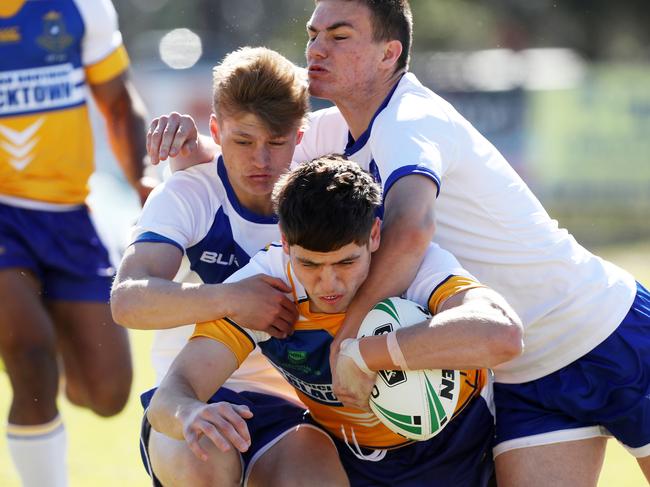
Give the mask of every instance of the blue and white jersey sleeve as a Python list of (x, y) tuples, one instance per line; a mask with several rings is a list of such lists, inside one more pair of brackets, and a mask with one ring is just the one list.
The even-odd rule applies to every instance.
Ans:
[(344, 153), (347, 141), (348, 128), (344, 119), (336, 107), (332, 107), (325, 109), (319, 110), (310, 114), (308, 126), (305, 131), (302, 140), (295, 150), (293, 160), (294, 164), (308, 162), (318, 157), (330, 154), (336, 153), (340, 154)]
[(148, 198), (132, 234), (132, 242), (161, 242), (173, 245), (184, 251), (198, 242), (205, 236), (212, 224), (215, 214), (220, 206), (216, 180), (210, 173), (216, 172), (213, 163), (195, 166), (185, 171), (175, 172), (168, 180), (157, 186)]
[(447, 108), (452, 109), (446, 102), (421, 86), (413, 76), (407, 73), (399, 84), (385, 108), (379, 112), (372, 125), (369, 139), (370, 151), (382, 180), (384, 195), (386, 195), (394, 183), (402, 177), (412, 174), (419, 174), (429, 178), (435, 183), (439, 195), (444, 176), (458, 160), (459, 154), (456, 141), (455, 126), (448, 116)]

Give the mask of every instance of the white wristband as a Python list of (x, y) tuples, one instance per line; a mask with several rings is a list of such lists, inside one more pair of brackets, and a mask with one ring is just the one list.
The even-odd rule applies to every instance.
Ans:
[(340, 347), (340, 354), (350, 358), (354, 361), (357, 366), (365, 373), (372, 376), (375, 372), (370, 370), (367, 365), (361, 354), (358, 339), (349, 338), (342, 341)]
[(400, 347), (397, 338), (396, 332), (391, 332), (386, 335), (387, 339), (387, 346), (389, 354), (393, 363), (401, 370), (405, 371), (409, 370), (406, 360)]

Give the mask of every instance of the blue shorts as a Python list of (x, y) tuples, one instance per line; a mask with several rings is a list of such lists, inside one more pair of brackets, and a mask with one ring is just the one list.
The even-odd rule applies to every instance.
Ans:
[(536, 380), (521, 384), (494, 384), (497, 419), (495, 456), (511, 449), (604, 436), (614, 436), (635, 456), (640, 458), (650, 455), (650, 293), (637, 283), (637, 293), (631, 309), (617, 329), (593, 350), (558, 371)]
[(487, 485), (493, 472), (493, 462), (491, 452), (494, 430), (494, 419), (483, 397), (478, 397), (468, 406), (436, 436), (426, 441), (414, 442), (404, 446), (386, 450), (374, 450), (361, 447), (360, 451), (365, 457), (381, 455), (373, 460), (360, 458), (353, 450), (354, 446), (332, 436), (352, 487), (483, 487)]
[(54, 300), (108, 302), (114, 270), (110, 262), (108, 254), (101, 242), (89, 217), (88, 211), (85, 207), (74, 210), (59, 212), (46, 211), (18, 208), (0, 203), (0, 270), (8, 268), (28, 268), (41, 280), (44, 298)]
[[(246, 452), (240, 453), (243, 465), (243, 473), (247, 475), (248, 467), (288, 432), (297, 426), (305, 423), (305, 416), (306, 410), (280, 397), (268, 394), (244, 391), (238, 393), (222, 386), (207, 402), (209, 404), (223, 401), (235, 404), (248, 406), (253, 414), (252, 418), (246, 420), (251, 439), (251, 446)], [(142, 460), (146, 470), (152, 478), (156, 487), (163, 486), (151, 470), (148, 452), (148, 446), (151, 427), (145, 413), (142, 423), (140, 443), (140, 449)], [(155, 388), (141, 394), (141, 405), (146, 410), (156, 389)]]

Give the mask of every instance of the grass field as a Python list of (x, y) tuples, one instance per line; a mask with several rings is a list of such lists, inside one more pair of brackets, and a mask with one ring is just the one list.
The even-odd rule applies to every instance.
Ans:
[[(135, 366), (135, 377), (131, 399), (126, 409), (118, 417), (102, 420), (83, 410), (73, 406), (63, 399), (59, 403), (67, 427), (69, 446), (69, 467), (72, 487), (136, 487), (149, 485), (139, 457), (138, 444), (141, 410), (137, 395), (153, 383), (153, 372), (149, 364), (149, 350), (152, 334), (148, 332), (135, 332), (131, 334)], [(610, 439), (606, 460), (599, 487), (639, 487), (646, 484), (633, 458), (614, 441)], [(597, 252), (632, 272), (643, 282), (650, 285), (650, 242), (598, 249)], [(10, 462), (4, 435), (0, 440), (0, 487), (19, 487), (19, 482)], [(0, 413), (5, 419), (10, 401), (10, 390), (6, 374), (0, 372)]]

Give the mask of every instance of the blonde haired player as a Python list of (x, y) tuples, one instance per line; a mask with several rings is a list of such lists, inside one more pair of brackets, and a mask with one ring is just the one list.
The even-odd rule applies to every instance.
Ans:
[[(304, 73), (278, 53), (264, 48), (243, 48), (228, 54), (214, 70), (213, 111), (209, 124), (213, 138), (222, 148), (212, 162), (174, 175), (152, 193), (135, 228), (134, 243), (126, 251), (113, 287), (112, 304), (115, 320), (128, 327), (151, 329), (173, 328), (182, 324), (231, 316), (250, 327), (284, 337), (290, 332), (297, 314), (294, 305), (285, 295), (290, 289), (280, 280), (266, 276), (254, 276), (239, 283), (221, 284), (259, 250), (280, 236), (270, 194), (278, 177), (288, 169), (309, 106)], [(155, 485), (175, 486), (238, 485), (244, 476), (251, 485), (263, 485), (269, 479), (286, 479), (275, 485), (346, 485), (345, 474), (337, 463), (336, 451), (327, 438), (313, 427), (302, 425), (303, 407), (264, 357), (254, 353), (238, 374), (217, 391), (215, 386), (203, 400), (211, 402), (205, 417), (215, 423), (216, 429), (205, 423), (191, 432), (204, 447), (205, 456), (195, 457), (185, 443), (151, 430), (145, 417), (141, 440), (142, 457)], [(202, 282), (193, 284), (172, 282), (185, 254)], [(247, 436), (233, 438), (233, 419), (244, 417), (248, 421)], [(142, 394), (145, 409), (155, 390)], [(292, 459), (299, 455), (301, 460), (297, 465)]]

